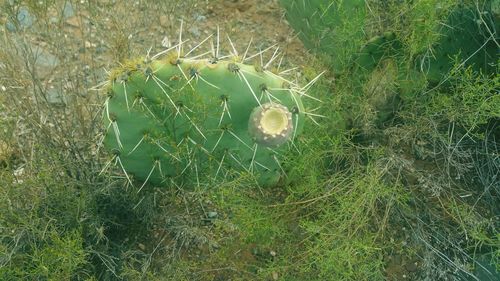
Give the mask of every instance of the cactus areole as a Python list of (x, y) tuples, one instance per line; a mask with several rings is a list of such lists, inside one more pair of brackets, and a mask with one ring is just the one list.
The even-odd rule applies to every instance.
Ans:
[(134, 179), (159, 185), (178, 179), (200, 185), (205, 183), (206, 179), (227, 179), (243, 173), (254, 175), (261, 185), (271, 185), (276, 183), (282, 174), (281, 163), (282, 155), (291, 149), (295, 136), (300, 133), (304, 119), (301, 88), (263, 67), (244, 64), (237, 56), (227, 60), (184, 58), (175, 52), (169, 52), (164, 58), (140, 59), (128, 62), (112, 72), (108, 86), (108, 98), (105, 103), (104, 122), (107, 129), (104, 139), (104, 146), (113, 153), (109, 163), (117, 163), (129, 180)]

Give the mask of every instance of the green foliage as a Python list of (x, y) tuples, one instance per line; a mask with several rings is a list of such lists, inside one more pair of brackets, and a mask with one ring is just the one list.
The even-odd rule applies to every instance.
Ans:
[(410, 59), (419, 54), (428, 53), (436, 43), (442, 36), (440, 32), (443, 22), (445, 22), (449, 14), (459, 2), (455, 0), (435, 1), (437, 0), (426, 0), (424, 1), (388, 1), (387, 11), (382, 12), (389, 21), (388, 27), (394, 32), (401, 42)]
[[(256, 244), (261, 247), (268, 248), (276, 244), (277, 239), (284, 239), (286, 234), (283, 230), (284, 226), (279, 224), (279, 219), (272, 209), (266, 208), (264, 202), (253, 194), (254, 192), (247, 192), (228, 187), (223, 187), (219, 196), (223, 201), (218, 203), (223, 206), (227, 206), (227, 212), (230, 213), (232, 218), (231, 223), (237, 226), (240, 237), (245, 244)], [(272, 192), (272, 190), (267, 192)]]
[(35, 249), (34, 253), (30, 256), (31, 260), (29, 263), (33, 263), (28, 267), (33, 267), (30, 277), (37, 276), (41, 278), (47, 278), (47, 280), (66, 280), (70, 279), (81, 265), (86, 263), (86, 253), (83, 244), (81, 233), (80, 231), (75, 231), (62, 237), (60, 237), (58, 233), (48, 233), (50, 244), (40, 249)]
[[(382, 252), (385, 242), (379, 241), (387, 226), (387, 221), (394, 210), (404, 205), (408, 196), (400, 184), (385, 184), (383, 178), (385, 172), (382, 165), (375, 160), (383, 154), (374, 151), (373, 155), (367, 156), (373, 159), (364, 170), (357, 170), (360, 168), (349, 152), (349, 148), (345, 147), (338, 149), (328, 152), (331, 156), (350, 162), (345, 171), (340, 171), (328, 177), (322, 184), (322, 190), (313, 191), (300, 200), (307, 207), (305, 212), (306, 216), (301, 219), (301, 224), (307, 234), (309, 246), (308, 257), (308, 264), (314, 265), (304, 273), (322, 276), (319, 280), (323, 278), (329, 280), (383, 280), (383, 269)], [(342, 162), (337, 160), (335, 165)], [(349, 144), (343, 140), (344, 145)]]
[[(85, 276), (84, 268), (88, 265), (80, 221), (81, 216), (78, 212), (78, 205), (72, 205), (71, 201), (76, 202), (83, 199), (74, 192), (67, 192), (69, 187), (56, 182), (41, 171), (41, 175), (35, 180), (19, 182), (5, 172), (1, 172), (0, 181), (5, 187), (0, 195), (0, 205), (3, 211), (0, 215), (2, 250), (2, 266), (0, 270), (1, 280), (25, 279), (66, 280), (80, 276)], [(64, 193), (64, 198), (58, 198), (57, 202), (62, 204), (53, 205), (58, 193)]]
[(460, 125), (469, 132), (474, 134), (481, 131), (481, 127), (485, 125), (492, 120), (500, 118), (500, 95), (498, 95), (498, 90), (500, 86), (500, 78), (498, 75), (494, 77), (490, 77), (484, 74), (479, 74), (471, 67), (464, 69), (460, 68), (452, 72), (450, 79), (451, 87), (449, 91), (438, 93), (432, 96), (431, 100), (426, 110), (428, 116), (435, 116)]
[[(498, 249), (497, 226), (492, 218), (498, 210), (498, 191), (492, 187), (496, 185), (499, 165), (494, 156), (498, 152), (495, 135), (498, 130), (498, 78), (479, 72), (473, 66), (464, 68), (461, 62), (456, 62), (455, 67), (448, 75), (448, 86), (430, 89), (408, 98), (399, 111), (400, 123), (398, 127), (389, 128), (387, 132), (395, 149), (405, 149), (417, 159), (409, 170), (403, 173), (408, 177), (416, 179), (414, 186), (419, 189), (413, 191), (413, 210), (404, 212), (409, 219), (419, 222), (414, 229), (418, 244), (429, 252), (423, 261), (434, 266), (423, 270), (420, 276), (450, 276), (458, 270), (464, 279), (483, 274), (471, 269), (477, 265), (476, 257), (494, 252)], [(494, 279), (493, 272), (480, 277)], [(461, 194), (471, 194), (463, 199)], [(433, 204), (433, 200), (439, 200), (439, 204)], [(420, 192), (424, 192), (424, 196), (418, 197)], [(430, 238), (424, 239), (425, 234)], [(464, 241), (463, 236), (469, 237)]]

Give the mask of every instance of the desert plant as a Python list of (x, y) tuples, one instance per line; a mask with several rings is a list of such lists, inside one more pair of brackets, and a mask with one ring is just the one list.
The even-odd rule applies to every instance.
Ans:
[(463, 67), (472, 66), (476, 71), (480, 71), (486, 74), (493, 74), (497, 71), (498, 53), (499, 45), (498, 41), (499, 36), (498, 34), (500, 27), (493, 13), (492, 9), (493, 1), (486, 0), (473, 3), (464, 3), (456, 6), (449, 15), (446, 21), (439, 30), (440, 38), (434, 43), (434, 47), (416, 58), (417, 65), (425, 73), (428, 80), (434, 83), (438, 83), (443, 80), (447, 80), (449, 73), (455, 66), (457, 60)]
[[(307, 88), (300, 88), (294, 83), (268, 70), (270, 63), (277, 57), (276, 52), (267, 64), (258, 66), (242, 64), (257, 55), (238, 57), (235, 49), (229, 59), (222, 59), (217, 48), (209, 59), (201, 59), (197, 56), (189, 57), (199, 45), (183, 55), (181, 44), (161, 52), (157, 55), (130, 61), (112, 72), (108, 86), (108, 98), (105, 104), (105, 124), (107, 131), (104, 143), (113, 154), (113, 161), (118, 162), (129, 178), (133, 176), (145, 183), (149, 181), (156, 184), (181, 177), (193, 180), (199, 185), (201, 173), (213, 178), (226, 177), (230, 167), (257, 174), (260, 183), (271, 186), (280, 179), (280, 154), (292, 146), (293, 139), (301, 132), (306, 112), (301, 100)], [(166, 54), (165, 58), (157, 59), (161, 54)]]

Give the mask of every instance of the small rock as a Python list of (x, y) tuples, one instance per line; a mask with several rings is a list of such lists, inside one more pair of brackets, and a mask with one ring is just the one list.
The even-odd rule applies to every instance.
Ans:
[(5, 25), (6, 29), (10, 32), (14, 32), (16, 31), (16, 27), (15, 26), (11, 21), (7, 21)]
[(103, 45), (98, 45), (100, 46), (96, 47), (95, 51), (97, 54), (101, 54), (105, 52), (106, 51), (106, 47)]
[(218, 213), (214, 211), (210, 211), (207, 213), (207, 217), (210, 219), (215, 219), (218, 215)]
[(90, 41), (85, 41), (84, 46), (85, 44), (85, 48), (95, 48), (96, 46), (96, 44), (94, 43), (88, 42)]
[(206, 16), (198, 14), (196, 15), (195, 16), (195, 21), (202, 21), (206, 20)]
[(29, 10), (25, 7), (21, 7), (19, 10), (17, 17), (17, 19), (21, 27), (26, 28), (28, 28), (32, 26), (35, 20), (35, 18), (34, 16), (30, 14)]
[(23, 180), (20, 178), (23, 176), (24, 172), (24, 167), (22, 166), (14, 170), (13, 174), (15, 178), (14, 181), (14, 183), (18, 183), (19, 184), (23, 183)]
[(41, 47), (37, 46), (31, 46), (31, 50), (33, 57), (35, 61), (35, 66), (38, 73), (41, 77), (44, 77), (51, 74), (55, 67), (59, 66), (59, 59), (55, 56)]
[[(19, 10), (16, 18), (18, 25), (21, 29), (25, 29), (31, 27), (36, 19), (34, 15), (30, 14), (29, 10), (25, 7), (21, 7)], [(16, 32), (17, 30), (17, 26), (12, 21), (8, 20), (5, 25), (7, 30), (10, 32)]]
[(74, 16), (75, 14), (73, 6), (71, 2), (67, 1), (66, 1), (62, 12), (63, 14), (64, 19), (66, 19)]
[(196, 37), (198, 37), (202, 34), (201, 33), (197, 27), (191, 27), (188, 31), (193, 35)]
[(47, 101), (50, 104), (56, 106), (62, 106), (66, 104), (66, 100), (63, 93), (54, 88), (49, 88), (47, 91), (46, 95)]
[(171, 47), (171, 43), (168, 37), (169, 36), (165, 36), (162, 41), (161, 44), (162, 46), (166, 48), (170, 48)]
[(273, 280), (278, 280), (279, 278), (279, 276), (277, 272), (272, 272), (272, 276)]
[(414, 272), (416, 271), (418, 267), (418, 263), (416, 262), (411, 262), (405, 265), (405, 269), (410, 272)]

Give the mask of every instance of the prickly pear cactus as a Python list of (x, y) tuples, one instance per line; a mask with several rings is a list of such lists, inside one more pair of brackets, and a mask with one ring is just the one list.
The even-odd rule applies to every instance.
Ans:
[(358, 68), (368, 73), (374, 70), (384, 58), (389, 57), (394, 57), (401, 52), (402, 47), (400, 43), (397, 39), (395, 34), (391, 32), (386, 32), (381, 35), (373, 37), (369, 41), (365, 43), (361, 49), (356, 55), (354, 59), (354, 66), (352, 67)]
[(108, 89), (104, 120), (107, 131), (103, 144), (113, 155), (113, 161), (122, 168), (128, 178), (158, 184), (181, 178), (183, 182), (199, 184), (201, 178), (222, 179), (241, 172), (254, 174), (262, 185), (273, 185), (279, 180), (281, 172), (281, 157), (293, 144), (294, 138), (300, 133), (304, 118), (304, 110), (301, 99), (304, 94), (295, 84), (267, 70), (266, 65), (257, 67), (242, 63), (243, 59), (232, 55), (228, 60), (191, 58), (183, 57), (178, 49), (167, 53), (165, 58), (141, 58), (127, 63), (112, 73)]
[(418, 61), (420, 63), (419, 67), (424, 70), (429, 81), (436, 83), (443, 80), (454, 65), (455, 56), (460, 63), (466, 66), (470, 66), (479, 71), (486, 73), (494, 73), (498, 70), (496, 66), (499, 56), (499, 52), (498, 41), (500, 29), (499, 23), (495, 18), (495, 1), (487, 1), (480, 8), (473, 5), (462, 4), (453, 10), (448, 19), (447, 23), (442, 25), (441, 34), (441, 39), (437, 42), (431, 56), (425, 53)]
[(286, 11), (286, 17), (289, 23), (298, 34), (305, 46), (315, 52), (325, 55), (329, 57), (332, 70), (337, 73), (343, 72), (346, 68), (350, 66), (355, 55), (359, 50), (365, 41), (365, 37), (364, 30), (366, 13), (365, 0), (310, 0), (306, 1), (300, 0), (280, 0), (280, 3)]

